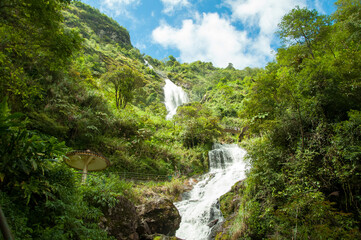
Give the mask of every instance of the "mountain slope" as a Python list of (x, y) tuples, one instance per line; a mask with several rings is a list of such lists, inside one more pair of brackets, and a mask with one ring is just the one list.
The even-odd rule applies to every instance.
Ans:
[[(226, 69), (216, 68), (209, 62), (179, 63), (172, 55), (164, 62), (144, 55), (132, 47), (127, 30), (97, 10), (79, 2), (58, 0), (30, 0), (3, 0), (0, 9), (0, 93), (4, 96), (0, 105), (0, 199), (2, 208), (17, 239), (104, 239), (111, 238), (98, 224), (100, 218), (124, 196), (137, 204), (159, 196), (176, 199), (183, 188), (181, 178), (165, 183), (136, 184), (121, 178), (123, 172), (168, 176), (178, 173), (184, 177), (202, 174), (208, 170), (208, 152), (214, 142), (242, 142), (248, 151), (250, 169), (247, 179), (222, 200), (221, 204), (235, 200), (234, 204), (222, 206), (230, 218), (225, 231), (217, 236), (222, 239), (290, 239), (295, 238), (356, 239), (360, 238), (360, 143), (361, 95), (360, 88), (361, 58), (359, 37), (360, 3), (356, 0), (338, 0), (338, 9), (331, 19), (306, 9), (295, 8), (280, 24), (286, 45), (279, 49), (275, 60), (263, 69), (234, 69), (231, 64)], [(104, 154), (113, 164), (106, 170), (89, 174), (87, 185), (81, 185), (78, 173), (64, 164), (65, 154), (75, 149), (88, 149)], [(172, 121), (167, 121), (163, 93), (164, 78), (168, 77), (187, 91), (192, 101), (181, 107)], [(155, 70), (146, 67), (144, 59), (153, 65)], [(306, 27), (308, 36), (298, 35)]]
[(98, 41), (105, 45), (108, 43), (117, 44), (127, 49), (131, 49), (132, 45), (130, 39), (129, 32), (125, 28), (120, 26), (117, 22), (107, 16), (103, 14), (98, 10), (80, 2), (74, 2), (69, 8), (65, 13), (64, 11), (66, 25), (72, 28), (78, 28), (84, 38), (90, 39), (93, 34), (97, 35), (99, 39), (97, 39)]

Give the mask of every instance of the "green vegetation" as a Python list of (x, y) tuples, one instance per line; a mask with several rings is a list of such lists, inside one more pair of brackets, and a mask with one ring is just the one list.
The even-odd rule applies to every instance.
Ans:
[[(3, 0), (0, 4), (0, 153), (0, 204), (8, 220), (16, 239), (112, 239), (98, 224), (103, 212), (114, 205), (121, 194), (136, 203), (143, 203), (144, 199), (161, 195), (176, 200), (184, 189), (182, 178), (166, 183), (137, 184), (120, 178), (119, 171), (169, 175), (179, 172), (185, 177), (204, 173), (208, 168), (208, 151), (214, 142), (237, 142), (240, 138), (248, 151), (251, 167), (248, 177), (236, 191), (224, 198), (226, 215), (232, 217), (222, 239), (356, 239), (360, 237), (361, 171), (361, 42), (361, 6), (358, 0), (338, 0), (337, 11), (331, 16), (324, 16), (307, 9), (296, 8), (284, 17), (280, 25), (279, 34), (285, 45), (277, 51), (276, 60), (262, 69), (234, 69), (231, 63), (224, 70), (205, 62), (179, 63), (172, 55), (164, 62), (142, 54), (131, 45), (129, 33), (113, 20), (81, 2), (64, 0), (41, 1), (37, 0)], [(112, 162), (112, 166), (104, 171), (90, 175), (86, 185), (80, 185), (80, 175), (65, 165), (63, 158), (71, 149), (91, 150), (102, 153)], [(164, 80), (160, 76), (168, 77), (188, 92), (192, 102), (179, 108), (173, 120), (167, 122), (163, 91)], [(156, 70), (148, 68), (144, 63), (145, 58)], [(236, 197), (237, 205), (228, 203)]]
[(141, 79), (140, 75), (136, 73), (130, 68), (126, 66), (121, 67), (114, 67), (105, 74), (103, 75), (106, 80), (112, 83), (114, 88), (115, 94), (115, 100), (117, 108), (125, 108), (128, 102), (130, 102), (134, 97), (134, 91), (137, 86), (141, 84)]
[[(108, 17), (82, 3), (58, 0), (46, 1), (1, 1), (0, 29), (1, 33), (0, 46), (1, 76), (0, 81), (1, 103), (1, 161), (0, 166), (1, 206), (17, 239), (90, 239), (107, 239), (106, 232), (99, 228), (97, 224), (105, 209), (114, 206), (117, 196), (122, 195), (141, 204), (143, 195), (150, 191), (162, 196), (165, 189), (165, 196), (177, 199), (182, 189), (181, 182), (175, 178), (168, 186), (135, 187), (133, 183), (121, 180), (119, 171), (171, 175), (176, 171), (185, 176), (204, 173), (207, 169), (207, 154), (212, 142), (221, 132), (216, 117), (210, 125), (205, 119), (212, 116), (205, 110), (190, 122), (179, 117), (179, 123), (165, 120), (166, 112), (163, 93), (164, 80), (154, 71), (145, 66), (142, 54), (131, 45), (128, 32)], [(80, 185), (80, 176), (66, 165), (63, 160), (66, 153), (74, 149), (89, 149), (101, 153), (110, 159), (112, 166), (104, 172), (90, 175), (86, 186)], [(162, 71), (165, 63), (145, 57)], [(192, 128), (197, 130), (195, 135), (190, 136)]]
[(239, 114), (249, 128), (250, 138), (244, 143), (249, 153), (248, 158), (251, 164), (251, 169), (244, 183), (245, 187), (241, 192), (241, 201), (237, 217), (233, 222), (228, 234), (233, 239), (355, 239), (360, 238), (361, 194), (360, 170), (361, 128), (360, 56), (361, 46), (359, 39), (353, 38), (360, 35), (361, 7), (360, 1), (345, 0), (337, 2), (338, 10), (330, 17), (323, 16), (314, 11), (297, 8), (285, 16), (279, 26), (279, 34), (286, 45), (278, 50), (277, 61), (270, 64), (253, 79), (246, 78), (243, 105)]

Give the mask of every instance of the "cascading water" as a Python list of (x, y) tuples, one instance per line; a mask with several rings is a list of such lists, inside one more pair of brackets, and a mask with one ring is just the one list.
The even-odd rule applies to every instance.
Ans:
[(193, 190), (183, 196), (183, 200), (175, 204), (182, 218), (180, 226), (175, 235), (179, 238), (189, 240), (205, 240), (209, 238), (212, 229), (211, 224), (219, 223), (223, 221), (222, 213), (219, 208), (218, 198), (228, 192), (235, 183), (245, 178), (246, 163), (243, 161), (246, 151), (235, 144), (230, 145), (214, 144), (213, 150), (209, 152), (210, 169), (209, 173), (205, 174), (202, 179), (194, 186)]
[[(189, 102), (189, 99), (187, 95), (183, 90), (182, 88), (175, 85), (172, 81), (167, 78), (165, 78), (165, 83), (166, 83), (163, 89), (164, 89), (165, 101), (165, 105), (168, 112), (166, 119), (169, 120), (175, 115), (178, 107), (184, 104)], [(150, 68), (154, 70), (153, 66), (149, 64), (149, 62), (145, 59), (144, 58), (145, 65)], [(155, 70), (157, 74), (161, 77), (164, 75), (160, 72)]]
[(172, 119), (172, 118), (176, 113), (178, 105), (179, 106), (188, 102), (189, 100), (187, 95), (183, 90), (181, 87), (175, 85), (171, 80), (167, 79), (165, 79), (166, 85), (165, 83), (164, 89), (165, 101), (165, 105), (168, 112), (168, 113), (166, 117), (167, 120)]
[(144, 58), (145, 65), (151, 69), (154, 69), (152, 65), (148, 64), (150, 63), (145, 59)]

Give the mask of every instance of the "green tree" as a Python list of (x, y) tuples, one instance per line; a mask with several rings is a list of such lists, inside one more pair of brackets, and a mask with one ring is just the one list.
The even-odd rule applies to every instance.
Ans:
[(71, 30), (67, 30), (62, 26), (63, 16), (61, 10), (65, 8), (70, 2), (70, 0), (4, 0), (0, 2), (0, 63), (2, 67), (0, 69), (0, 95), (9, 97), (9, 103), (18, 110), (25, 106), (25, 107), (41, 97), (49, 85), (57, 80), (60, 70), (65, 68), (70, 62), (70, 58), (75, 50), (80, 49), (80, 38), (76, 32)]
[(182, 134), (182, 139), (185, 146), (189, 148), (204, 144), (212, 144), (218, 137), (222, 136), (222, 129), (220, 125), (217, 117), (212, 116), (211, 112), (207, 108), (196, 102), (188, 106), (181, 106), (177, 112), (175, 119), (176, 122), (180, 123), (183, 129)]
[(333, 19), (335, 19), (338, 23), (342, 23), (342, 27), (343, 29), (348, 31), (350, 34), (348, 38), (353, 41), (358, 41), (361, 37), (361, 2), (357, 0), (339, 0), (335, 3), (337, 7), (337, 11), (333, 14)]
[(328, 17), (318, 16), (317, 12), (304, 9), (296, 8), (284, 17), (280, 26), (280, 35), (285, 43), (290, 43), (277, 51), (277, 62), (271, 63), (255, 77), (244, 79), (246, 94), (240, 116), (246, 118), (255, 137), (249, 141), (247, 147), (251, 168), (245, 184), (244, 201), (241, 205), (239, 220), (246, 226), (237, 237), (263, 238), (267, 237), (284, 239), (297, 238), (309, 238), (348, 239), (359, 238), (360, 202), (360, 154), (359, 137), (361, 100), (360, 83), (360, 41), (357, 37), (360, 17), (360, 2), (352, 0), (341, 0), (336, 3), (339, 7), (334, 15), (332, 25)]
[(166, 62), (166, 66), (171, 67), (177, 64), (178, 63), (179, 64), (174, 56), (171, 55), (167, 58), (170, 59)]
[(329, 19), (323, 15), (319, 15), (316, 10), (309, 10), (306, 8), (301, 8), (297, 7), (289, 13), (283, 17), (281, 22), (279, 25), (280, 31), (279, 29), (278, 33), (285, 44), (286, 43), (297, 44), (301, 46), (306, 46), (313, 59), (315, 58), (313, 46), (315, 40), (323, 27), (329, 24)]
[(228, 67), (227, 65), (226, 69), (231, 70), (235, 70), (234, 65), (233, 67), (233, 63), (228, 63)]
[(22, 114), (16, 113), (11, 114), (6, 101), (0, 102), (0, 203), (8, 219), (10, 227), (16, 239), (107, 239), (106, 233), (95, 224), (101, 215), (100, 210), (90, 207), (83, 201), (77, 186), (75, 177), (71, 169), (61, 161), (68, 149), (63, 142), (59, 142), (56, 138), (33, 131), (28, 130)]
[(114, 93), (116, 105), (117, 108), (125, 108), (129, 102), (133, 101), (134, 95), (134, 91), (137, 87), (142, 86), (143, 80), (140, 74), (136, 71), (129, 67), (124, 65), (125, 66), (112, 66), (109, 71), (103, 77), (107, 81), (113, 84), (114, 89), (115, 93)]

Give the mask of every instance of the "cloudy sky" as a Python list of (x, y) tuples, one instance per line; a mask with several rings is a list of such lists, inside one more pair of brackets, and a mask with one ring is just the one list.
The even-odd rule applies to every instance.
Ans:
[(181, 62), (191, 62), (199, 60), (212, 63), (218, 67), (226, 67), (230, 62), (237, 68), (242, 69), (247, 66), (254, 67), (262, 67), (272, 60), (276, 49), (279, 45), (279, 41), (276, 35), (277, 25), (284, 14), (288, 13), (294, 6), (306, 7), (314, 9), (323, 14), (330, 14), (335, 11), (334, 0), (81, 0), (85, 3), (97, 8), (102, 12), (113, 18), (130, 32), (132, 44), (145, 54), (161, 60), (173, 55)]

